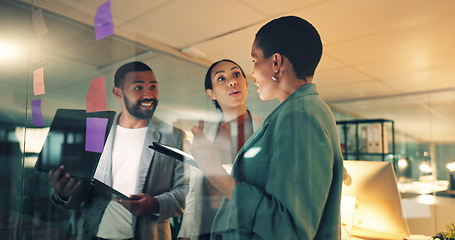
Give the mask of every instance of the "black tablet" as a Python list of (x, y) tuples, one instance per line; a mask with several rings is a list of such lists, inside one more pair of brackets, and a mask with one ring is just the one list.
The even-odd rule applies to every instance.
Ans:
[(102, 182), (94, 178), (91, 179), (90, 184), (96, 188), (98, 187), (112, 193), (113, 194), (117, 196), (117, 198), (123, 199), (126, 200), (130, 200), (132, 199), (122, 193), (109, 186)]
[(150, 148), (166, 155), (176, 159), (185, 163), (189, 164), (194, 167), (199, 168), (198, 164), (197, 164), (192, 155), (189, 154), (179, 149), (157, 142), (153, 142), (153, 144), (148, 146)]
[[(58, 109), (56, 112), (50, 127), (50, 129), (43, 146), (39, 154), (35, 167), (39, 172), (48, 172), (52, 170), (58, 169), (61, 165), (65, 165), (65, 173), (69, 173), (74, 177), (79, 179), (90, 180), (93, 176), (100, 158), (102, 150), (114, 120), (116, 113), (113, 111), (108, 111), (87, 113), (85, 109)], [(96, 152), (87, 150), (87, 141), (93, 140), (92, 136), (87, 134), (91, 129), (87, 130), (87, 120), (100, 120), (105, 122), (104, 129), (100, 129), (103, 135), (98, 137), (102, 138), (98, 145), (101, 151)]]

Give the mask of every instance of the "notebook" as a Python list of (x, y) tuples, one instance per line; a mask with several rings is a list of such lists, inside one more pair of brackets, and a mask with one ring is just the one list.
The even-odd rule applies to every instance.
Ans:
[[(114, 189), (98, 181), (94, 180), (93, 176), (100, 158), (102, 151), (116, 114), (114, 111), (107, 111), (87, 113), (85, 109), (58, 109), (51, 124), (50, 129), (36, 163), (35, 168), (41, 172), (48, 172), (56, 169), (63, 165), (65, 166), (65, 173), (70, 173), (72, 177), (82, 181), (87, 181), (93, 185), (109, 191), (121, 198), (129, 199)], [(95, 132), (97, 133), (104, 132), (104, 136), (98, 136), (102, 142), (93, 143), (95, 135), (88, 135), (90, 139), (86, 139), (87, 134), (91, 134), (86, 131), (88, 121), (97, 122), (102, 122), (101, 126), (106, 129), (95, 129), (89, 128), (90, 132)]]

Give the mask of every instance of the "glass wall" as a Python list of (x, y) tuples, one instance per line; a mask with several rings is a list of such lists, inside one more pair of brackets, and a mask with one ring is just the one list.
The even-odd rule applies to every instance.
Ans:
[[(160, 106), (156, 113), (160, 118), (170, 123), (196, 116), (188, 116), (188, 111), (172, 101), (183, 98), (188, 102), (192, 101), (202, 109), (213, 106), (203, 96), (203, 90), (192, 95), (201, 97), (191, 98), (191, 94), (186, 94), (184, 85), (193, 84), (201, 85), (199, 80), (204, 73), (205, 67), (153, 49), (131, 39), (126, 39), (115, 35), (96, 41), (94, 27), (47, 10), (25, 1), (0, 1), (0, 18), (2, 38), (0, 42), (0, 62), (1, 80), (0, 97), (1, 104), (0, 119), (0, 167), (1, 186), (4, 191), (0, 203), (0, 239), (73, 239), (75, 230), (73, 219), (77, 219), (78, 211), (71, 211), (53, 206), (50, 200), (51, 189), (46, 176), (47, 172), (36, 171), (35, 165), (55, 115), (58, 109), (86, 109), (88, 92), (94, 79), (104, 78), (102, 89), (106, 97), (106, 110), (120, 112), (120, 103), (112, 94), (114, 74), (118, 67), (127, 62), (134, 61), (142, 61), (152, 67), (159, 82), (160, 98)], [(65, 139), (65, 144), (77, 143), (80, 136), (68, 135)], [(177, 82), (182, 88), (176, 88)], [(93, 7), (95, 12), (97, 6), (84, 6)]]
[[(103, 78), (107, 110), (120, 112), (120, 103), (112, 93), (114, 74), (118, 67), (129, 61), (142, 61), (152, 67), (158, 80), (160, 99), (155, 115), (166, 122), (187, 131), (199, 119), (217, 119), (216, 110), (204, 91), (202, 80), (210, 62), (203, 60), (190, 60), (188, 56), (170, 53), (167, 46), (154, 43), (135, 30), (118, 28), (115, 34), (98, 40), (92, 23), (97, 8), (103, 1), (87, 1), (77, 6), (64, 4), (60, 1), (16, 1), (0, 0), (0, 137), (0, 188), (4, 191), (0, 200), (0, 239), (74, 239), (74, 225), (78, 212), (54, 207), (50, 200), (51, 189), (45, 172), (36, 171), (35, 165), (57, 109), (86, 109), (88, 92), (94, 79)], [(395, 131), (389, 133), (395, 135), (395, 155), (387, 160), (394, 162), (401, 189), (432, 194), (441, 189), (447, 189), (453, 177), (446, 165), (455, 161), (455, 143), (448, 141), (432, 141), (431, 135), (439, 134), (437, 109), (427, 109), (415, 110), (423, 117), (429, 119), (427, 126), (422, 126), (422, 133), (411, 133), (402, 130), (407, 123), (395, 118), (394, 113), (385, 109), (378, 112), (377, 118), (395, 120)], [(353, 113), (359, 104), (374, 108), (381, 106), (381, 99), (350, 102), (328, 102), (333, 108), (337, 121), (363, 119)], [(247, 101), (247, 106), (263, 118), (278, 105), (277, 101), (263, 103), (255, 96)], [(178, 227), (178, 218), (173, 220), (174, 237)], [(75, 15), (86, 16), (86, 22), (75, 20)], [(396, 102), (406, 102), (406, 97), (396, 96)], [(249, 91), (255, 93), (255, 85), (250, 83)], [(431, 98), (431, 94), (425, 94), (417, 97)], [(52, 5), (53, 11), (47, 10), (46, 4)], [(78, 140), (70, 137), (68, 143)], [(157, 6), (167, 1), (157, 1)], [(140, 7), (135, 6), (134, 11), (139, 11)], [(352, 111), (343, 111), (339, 109), (352, 109)], [(415, 190), (416, 182), (420, 183)]]
[[(7, 37), (0, 43), (2, 52), (0, 69), (1, 73), (0, 79), (2, 86), (0, 89), (1, 106), (0, 117), (1, 115), (0, 144), (0, 160), (2, 165), (0, 175), (0, 182), (3, 193), (0, 202), (0, 238), (5, 239), (19, 239), (21, 228), (21, 221), (25, 218), (23, 214), (27, 210), (22, 206), (25, 178), (24, 180), (25, 171), (23, 164), (24, 155), (20, 149), (24, 147), (24, 142), (19, 142), (16, 132), (17, 127), (25, 128), (27, 124), (27, 117), (26, 113), (27, 105), (28, 73), (29, 69), (28, 60), (28, 48), (30, 37), (30, 29), (31, 23), (30, 16), (31, 6), (27, 4), (16, 7), (11, 11), (3, 7), (3, 1), (0, 10), (0, 22), (2, 22), (2, 29), (5, 28), (4, 22), (21, 19), (21, 16), (26, 17), (13, 26), (7, 27), (8, 33)], [(33, 218), (28, 218), (28, 223)], [(13, 44), (12, 46), (6, 44)]]

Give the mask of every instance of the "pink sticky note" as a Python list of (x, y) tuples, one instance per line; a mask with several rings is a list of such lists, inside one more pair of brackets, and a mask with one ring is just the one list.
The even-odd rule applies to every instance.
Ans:
[(106, 127), (108, 122), (108, 118), (92, 118), (88, 117), (86, 121), (86, 140), (85, 149), (86, 151), (95, 152), (101, 153), (103, 150), (106, 131)]
[(45, 24), (43, 15), (41, 9), (35, 10), (32, 16), (32, 19), (36, 32), (38, 36), (41, 36), (47, 33), (48, 31), (46, 24)]
[(32, 110), (32, 115), (33, 125), (36, 126), (43, 126), (43, 120), (41, 110), (41, 101), (40, 99), (38, 100), (32, 100), (31, 104)]
[(35, 97), (37, 95), (45, 94), (45, 90), (43, 76), (43, 68), (40, 68), (36, 70), (35, 69), (34, 74), (33, 83), (34, 93)]
[(114, 34), (114, 29), (112, 17), (111, 6), (111, 1), (109, 0), (104, 3), (100, 5), (97, 9), (95, 16), (94, 22), (95, 30), (96, 40), (99, 40), (108, 36)]
[(86, 99), (86, 112), (91, 112), (106, 111), (107, 109), (106, 99), (105, 88), (105, 82), (104, 77), (100, 77), (92, 80)]

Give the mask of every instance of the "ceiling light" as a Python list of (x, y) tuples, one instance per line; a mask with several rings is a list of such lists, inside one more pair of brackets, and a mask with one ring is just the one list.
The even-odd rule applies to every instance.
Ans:
[(183, 53), (190, 56), (198, 58), (205, 57), (207, 54), (201, 50), (198, 49), (190, 46), (191, 47), (187, 47), (180, 50)]
[[(21, 151), (24, 153), (36, 153), (36, 154), (40, 153), (50, 128), (49, 127), (43, 128), (32, 128), (16, 127), (15, 134), (17, 139), (20, 144)], [(24, 142), (25, 144), (25, 150), (24, 147)]]
[(22, 49), (16, 44), (5, 42), (0, 42), (0, 61), (10, 61), (11, 59), (15, 59), (21, 57), (26, 52), (21, 51)]
[(408, 167), (408, 163), (406, 159), (402, 158), (398, 160), (398, 166), (400, 169), (404, 169)]
[(449, 163), (445, 166), (449, 169), (450, 172), (454, 172), (455, 170), (455, 160), (454, 162)]
[(422, 172), (427, 173), (432, 173), (432, 169), (431, 166), (430, 166), (425, 162), (423, 162), (419, 167)]

